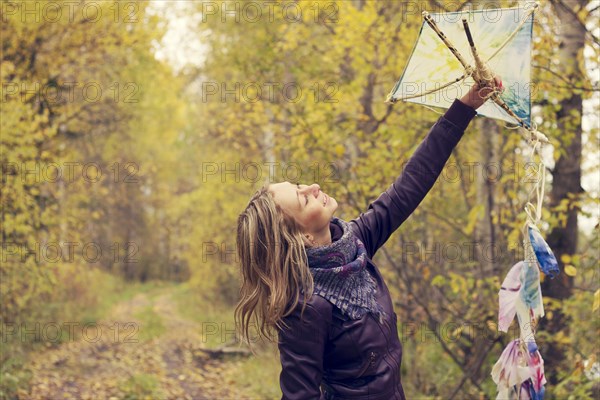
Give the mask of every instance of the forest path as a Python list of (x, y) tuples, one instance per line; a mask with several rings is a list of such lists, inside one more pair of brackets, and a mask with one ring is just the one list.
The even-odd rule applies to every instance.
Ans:
[(195, 322), (181, 316), (169, 288), (161, 288), (144, 293), (138, 293), (129, 300), (118, 303), (111, 311), (107, 320), (85, 325), (73, 325), (72, 332), (82, 333), (77, 339), (64, 342), (58, 346), (36, 354), (30, 365), (32, 376), (29, 392), (21, 398), (36, 399), (239, 399), (244, 397), (221, 378), (228, 362), (214, 356), (212, 352), (205, 350), (201, 327)]

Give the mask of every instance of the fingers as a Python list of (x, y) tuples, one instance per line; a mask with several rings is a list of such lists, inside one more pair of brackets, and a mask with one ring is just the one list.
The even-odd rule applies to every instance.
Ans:
[(487, 88), (492, 90), (495, 89), (500, 89), (500, 91), (503, 91), (504, 87), (503, 86), (502, 79), (497, 75), (495, 75), (492, 82), (490, 82), (486, 85), (478, 86), (481, 90)]
[(503, 93), (504, 89), (501, 77), (497, 75), (493, 78), (494, 83), (492, 88), (498, 91)]

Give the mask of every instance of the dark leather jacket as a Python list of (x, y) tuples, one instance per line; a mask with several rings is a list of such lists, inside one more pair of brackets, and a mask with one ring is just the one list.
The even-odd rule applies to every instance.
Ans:
[[(367, 267), (377, 283), (377, 299), (388, 316), (381, 325), (370, 313), (357, 320), (351, 320), (342, 315), (338, 308), (322, 297), (314, 294), (306, 304), (302, 320), (300, 315), (301, 303), (283, 320), (290, 328), (279, 330), (279, 348), (282, 367), (280, 384), (284, 399), (361, 399), (378, 400), (405, 399), (400, 373), (402, 349), (397, 330), (397, 319), (388, 289), (377, 266), (371, 261), (376, 252), (415, 209), (431, 188), (475, 113), (473, 109), (456, 100), (444, 116), (438, 120), (408, 162), (397, 180), (371, 204), (366, 212), (350, 222), (354, 234), (364, 242), (369, 258)], [(334, 242), (341, 237), (342, 231), (336, 224), (329, 224)]]

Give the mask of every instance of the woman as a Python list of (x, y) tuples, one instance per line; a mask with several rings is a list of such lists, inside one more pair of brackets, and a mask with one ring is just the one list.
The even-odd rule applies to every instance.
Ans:
[(501, 90), (501, 81), (495, 77), (493, 89), (474, 86), (461, 100), (456, 100), (432, 128), (395, 182), (356, 219), (346, 222), (333, 216), (338, 206), (336, 200), (323, 193), (317, 184), (307, 186), (285, 182), (267, 185), (256, 193), (238, 219), (237, 243), (242, 275), (241, 300), (236, 309), (236, 321), (244, 339), (250, 341), (249, 326), (257, 322), (259, 336), (273, 340), (276, 329), (282, 367), (280, 383), (284, 399), (369, 399), (376, 400), (405, 399), (400, 377), (402, 350), (397, 331), (397, 320), (388, 289), (378, 269), (371, 260), (377, 251), (423, 199), (434, 183), (470, 121), (492, 90)]

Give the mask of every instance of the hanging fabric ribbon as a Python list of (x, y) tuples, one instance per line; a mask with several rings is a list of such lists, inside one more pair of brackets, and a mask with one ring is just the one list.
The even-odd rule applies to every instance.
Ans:
[[(529, 192), (528, 200), (524, 208), (526, 219), (522, 230), (523, 236), (524, 260), (512, 267), (502, 285), (499, 294), (499, 331), (507, 332), (516, 314), (520, 330), (520, 338), (509, 343), (492, 370), (492, 378), (497, 385), (498, 393), (497, 400), (529, 399), (542, 400), (545, 390), (544, 362), (535, 340), (535, 333), (539, 318), (544, 317), (540, 279), (540, 270), (552, 279), (559, 273), (558, 264), (552, 251), (544, 240), (538, 227), (542, 218), (546, 168), (540, 151), (541, 143), (537, 140), (533, 140), (531, 153), (532, 161), (526, 165), (535, 165), (536, 169), (532, 175), (535, 179), (533, 188)], [(535, 202), (529, 201), (535, 192)], [(536, 154), (539, 161), (535, 161)]]

